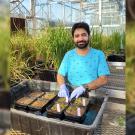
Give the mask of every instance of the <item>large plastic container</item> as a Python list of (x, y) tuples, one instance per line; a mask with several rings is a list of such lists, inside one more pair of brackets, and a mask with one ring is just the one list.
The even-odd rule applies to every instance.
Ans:
[[(87, 125), (76, 123), (71, 122), (63, 120), (55, 119), (37, 115), (30, 113), (25, 112), (11, 108), (11, 123), (12, 128), (16, 130), (20, 130), (23, 132), (33, 135), (92, 135), (98, 126), (102, 121), (103, 112), (104, 112), (108, 99), (108, 95), (106, 94), (106, 90), (99, 89), (101, 90), (96, 90), (99, 94), (94, 96), (103, 96), (103, 102), (93, 123), (91, 125)], [(16, 101), (17, 95), (19, 96), (25, 92), (29, 90), (33, 90), (52, 91), (58, 91), (59, 89), (59, 88), (56, 83), (52, 82), (39, 81), (35, 80), (31, 80), (29, 81), (27, 80), (14, 87), (11, 90), (13, 104), (15, 99)]]
[(126, 63), (124, 62), (108, 62), (108, 63), (110, 70), (111, 74), (114, 74), (118, 76), (119, 75), (120, 76), (125, 75), (125, 69)]
[(125, 62), (108, 62), (109, 67), (110, 69), (111, 75), (109, 75), (109, 79), (108, 82), (104, 87), (108, 88), (106, 89), (120, 90), (125, 91)]

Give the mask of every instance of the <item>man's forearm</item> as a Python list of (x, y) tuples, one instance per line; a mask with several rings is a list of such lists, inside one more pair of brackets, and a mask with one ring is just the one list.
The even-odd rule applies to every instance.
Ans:
[(102, 76), (97, 79), (93, 81), (92, 82), (85, 85), (88, 89), (94, 90), (106, 84), (108, 80), (108, 77), (106, 76)]
[(62, 75), (58, 74), (57, 75), (57, 83), (60, 85), (65, 83), (65, 79)]

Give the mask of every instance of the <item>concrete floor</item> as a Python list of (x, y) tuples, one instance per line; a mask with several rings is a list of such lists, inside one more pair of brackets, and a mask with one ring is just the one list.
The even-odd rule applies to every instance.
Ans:
[(106, 111), (103, 116), (102, 124), (100, 125), (99, 126), (94, 135), (123, 135), (127, 134), (125, 132), (125, 124), (124, 126), (120, 126), (117, 122), (117, 119), (121, 116), (123, 118), (125, 118), (125, 114), (123, 112), (119, 112), (115, 111), (116, 112), (112, 111)]

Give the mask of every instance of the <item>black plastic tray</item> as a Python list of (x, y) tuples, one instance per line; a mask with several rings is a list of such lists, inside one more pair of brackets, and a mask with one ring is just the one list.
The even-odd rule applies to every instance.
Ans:
[(56, 104), (54, 103), (48, 107), (47, 112), (47, 117), (52, 118), (58, 118), (62, 120), (63, 118), (64, 120), (64, 111), (68, 106), (70, 104), (66, 104), (68, 105), (60, 112), (54, 112), (48, 111), (52, 108), (50, 107), (54, 107), (52, 106)]
[[(26, 104), (19, 104), (15, 102), (14, 106), (16, 109), (25, 110), (28, 111), (28, 105), (29, 105), (37, 99), (28, 97), (29, 98), (34, 100), (29, 103), (27, 106)], [(20, 98), (15, 101), (19, 100)], [(20, 97), (23, 98), (23, 97)], [(27, 97), (27, 96), (26, 97)]]
[[(46, 95), (46, 93), (45, 91), (44, 95), (43, 94), (40, 98), (44, 100), (45, 99), (45, 100), (49, 100), (49, 101), (53, 100), (57, 97), (57, 93), (55, 92), (56, 95), (52, 98), (50, 99), (44, 98), (41, 97), (45, 95)], [(53, 92), (46, 92), (48, 93), (52, 93)]]
[[(44, 95), (44, 93), (43, 91), (39, 91), (38, 89), (38, 91), (34, 90), (32, 91), (28, 91), (30, 92), (26, 93), (26, 96), (34, 98), (38, 98)], [(38, 96), (35, 96), (29, 95), (34, 92), (43, 92), (43, 93)]]
[(14, 108), (18, 110), (22, 110), (23, 111), (28, 112), (28, 106), (24, 106), (15, 104)]
[[(85, 98), (87, 101), (86, 105), (83, 107), (87, 107), (89, 105), (90, 101), (90, 99), (85, 97), (79, 97), (81, 98)], [(79, 105), (74, 102), (78, 99), (73, 100), (73, 103), (71, 104), (79, 106), (83, 106), (84, 105)]]
[[(65, 99), (65, 101), (58, 101), (61, 97), (59, 97), (57, 96), (55, 100), (55, 102), (60, 103), (62, 103), (69, 104), (73, 102), (74, 101), (70, 101), (67, 103)], [(65, 96), (64, 98), (66, 99)], [(64, 97), (62, 97), (62, 98), (63, 98)]]
[[(43, 113), (43, 112), (47, 110), (45, 109), (49, 106), (50, 102), (47, 100), (38, 99), (34, 101), (29, 105), (28, 106), (29, 111), (34, 113), (35, 112), (39, 112)], [(42, 107), (37, 107), (31, 106), (31, 104), (37, 101), (37, 100), (45, 102), (47, 101), (47, 103)]]
[[(81, 116), (72, 116), (66, 113), (66, 109), (64, 112), (65, 118), (65, 120), (75, 122), (82, 123), (84, 121), (86, 112), (87, 111), (86, 107), (81, 106), (81, 107), (85, 109), (85, 111), (83, 115)], [(72, 105), (70, 106), (74, 106), (76, 105)], [(79, 107), (80, 107), (80, 106), (79, 106)]]

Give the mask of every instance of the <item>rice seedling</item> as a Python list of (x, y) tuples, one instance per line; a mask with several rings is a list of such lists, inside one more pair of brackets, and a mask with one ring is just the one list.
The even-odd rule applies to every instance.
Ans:
[(56, 27), (50, 27), (46, 28), (45, 33), (43, 34), (41, 39), (40, 40), (40, 45), (42, 49), (42, 51), (41, 52), (44, 57), (45, 61), (45, 64), (47, 68), (51, 68), (50, 66), (52, 65), (52, 69), (53, 67), (56, 71), (60, 65), (61, 62), (63, 58), (65, 53), (71, 49), (73, 48), (73, 44), (71, 35), (69, 30), (64, 28), (64, 26), (58, 26)]
[(32, 66), (34, 66), (36, 54), (35, 44), (35, 40), (31, 37), (28, 36), (21, 32), (19, 32), (11, 36), (10, 40), (10, 44), (9, 49), (10, 50), (9, 57), (9, 64), (10, 78), (10, 82), (19, 82), (23, 80), (24, 79), (28, 79), (32, 78), (30, 76), (34, 75), (33, 71), (32, 70)]
[(125, 33), (121, 34), (118, 32), (114, 32), (110, 35), (106, 35), (101, 32), (96, 31), (92, 31), (91, 40), (91, 46), (97, 49), (103, 50), (107, 57), (109, 54), (116, 53), (114, 54), (120, 53), (121, 46), (121, 42), (122, 44), (124, 49), (125, 45)]

